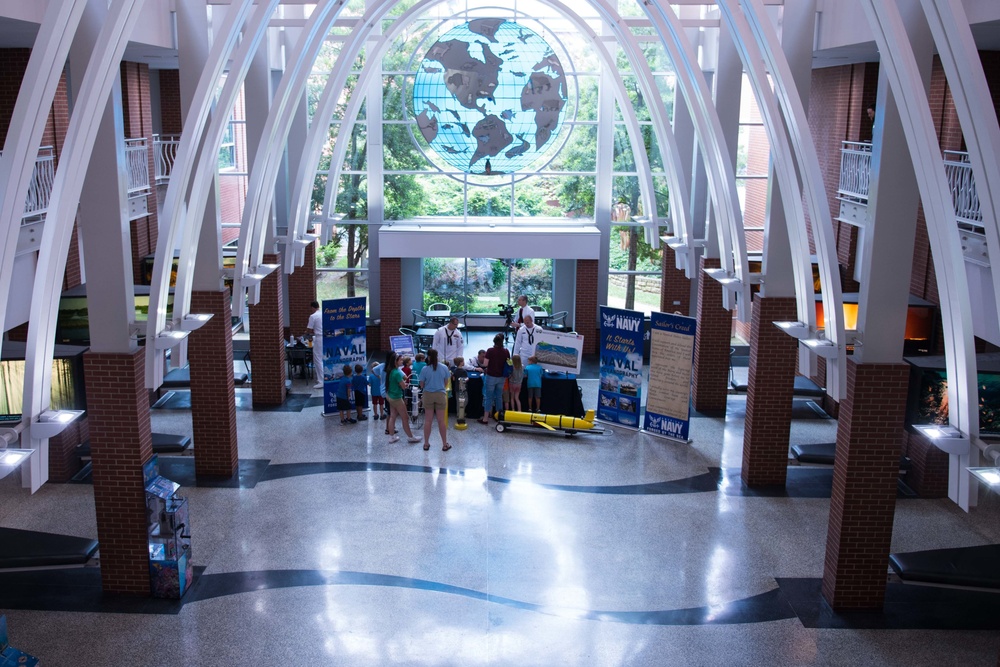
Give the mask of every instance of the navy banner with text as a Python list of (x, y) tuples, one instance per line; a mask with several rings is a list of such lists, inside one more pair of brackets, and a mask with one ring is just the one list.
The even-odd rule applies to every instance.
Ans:
[(639, 312), (602, 306), (600, 310), (601, 320), (600, 341), (600, 384), (597, 413), (598, 419), (631, 427), (638, 428), (641, 397), (643, 365), (643, 313)]
[(344, 365), (350, 365), (352, 369), (358, 364), (365, 366), (367, 361), (366, 340), (366, 297), (341, 299), (322, 301), (323, 320), (323, 345), (324, 413), (332, 413), (337, 411), (336, 398), (337, 383), (344, 374), (343, 369)]
[(644, 420), (644, 430), (650, 433), (684, 441), (689, 440), (691, 386), (696, 320), (685, 316), (652, 312), (651, 317), (651, 346), (648, 394)]

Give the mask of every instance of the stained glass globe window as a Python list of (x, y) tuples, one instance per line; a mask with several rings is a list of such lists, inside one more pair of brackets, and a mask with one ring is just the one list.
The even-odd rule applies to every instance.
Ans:
[(553, 144), (561, 129), (568, 92), (567, 80), (562, 65), (553, 50), (539, 35), (522, 25), (502, 19), (484, 18), (469, 21), (446, 32), (428, 51), (417, 69), (413, 87), (413, 101), (418, 129), (433, 150), (444, 162), (462, 172), (480, 174), (508, 173), (527, 170)]

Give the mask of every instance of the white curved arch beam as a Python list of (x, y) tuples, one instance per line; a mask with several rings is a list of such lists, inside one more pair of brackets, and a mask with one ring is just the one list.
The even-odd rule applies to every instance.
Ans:
[[(737, 313), (740, 321), (746, 321), (750, 312), (750, 289), (745, 238), (741, 211), (736, 190), (734, 167), (729, 160), (729, 153), (709, 88), (699, 65), (697, 57), (676, 15), (668, 4), (643, 0), (642, 7), (654, 26), (670, 56), (695, 128), (695, 132), (705, 160), (708, 186), (719, 229), (720, 257), (722, 268), (738, 281)], [(732, 309), (729, 287), (723, 290), (724, 306)]]
[[(253, 6), (254, 0), (243, 0), (238, 4), (232, 5), (219, 28), (218, 37), (213, 44), (201, 75), (188, 113), (160, 217), (160, 227), (155, 254), (147, 329), (147, 341), (153, 341), (165, 328), (173, 255), (181, 229), (194, 223), (187, 214), (187, 207), (194, 199), (193, 195), (185, 202), (190, 190), (206, 124), (214, 104), (216, 86), (240, 34), (240, 30)], [(159, 360), (161, 353), (151, 344), (146, 351), (146, 382), (149, 389), (160, 385)], [(180, 319), (188, 313), (190, 298), (178, 302), (175, 288), (174, 319)], [(219, 115), (226, 116), (225, 110), (232, 107), (232, 103), (223, 107), (230, 84), (228, 77), (217, 107)], [(179, 260), (178, 281), (184, 272)], [(246, 40), (253, 38), (249, 33)]]
[[(350, 56), (343, 60), (339, 59), (328, 81), (306, 144), (310, 153), (302, 157), (310, 162), (303, 162), (296, 191), (298, 199), (296, 224), (305, 224), (308, 216), (303, 213), (309, 200), (311, 180), (306, 181), (303, 174), (310, 173), (309, 168), (317, 163), (335, 107), (338, 92), (343, 88), (353, 60)], [(379, 40), (374, 57), (368, 59), (360, 75), (358, 84), (345, 112), (342, 127), (349, 127), (355, 121), (366, 96), (357, 92), (365, 89), (368, 81), (380, 71), (382, 56), (388, 46), (419, 12), (441, 1), (435, 0), (417, 4), (395, 21), (391, 30)], [(643, 143), (639, 124), (621, 80), (617, 78), (615, 94), (623, 113), (642, 185), (643, 205), (655, 222), (655, 207), (653, 182), (647, 154)], [(323, 217), (328, 219), (339, 187), (339, 172), (346, 153), (346, 143), (339, 140), (342, 134), (338, 134), (334, 147), (324, 201)], [(558, 10), (590, 38), (604, 66), (614, 68), (614, 61), (596, 34), (579, 16), (558, 0), (541, 0), (546, 4)], [(649, 100), (656, 100), (662, 108), (662, 101), (656, 93), (647, 64), (642, 59), (638, 61), (649, 75), (644, 92)], [(666, 131), (677, 154), (676, 145), (668, 126)], [(345, 49), (340, 54), (352, 55)], [(666, 117), (664, 106), (661, 119)]]
[(259, 4), (256, 11), (244, 27), (242, 38), (231, 59), (232, 65), (228, 72), (225, 83), (214, 106), (216, 110), (208, 121), (201, 147), (195, 158), (189, 185), (181, 189), (181, 193), (188, 193), (184, 209), (178, 211), (178, 221), (182, 226), (180, 248), (176, 286), (174, 292), (174, 321), (180, 320), (190, 310), (192, 283), (200, 238), (210, 189), (215, 187), (215, 173), (217, 169), (218, 150), (227, 127), (231, 110), (237, 99), (254, 57), (266, 36), (268, 23), (280, 0), (269, 0)]
[[(245, 291), (243, 277), (251, 267), (256, 268), (262, 261), (267, 230), (279, 165), (298, 102), (303, 94), (309, 74), (328, 31), (344, 7), (344, 0), (317, 5), (303, 29), (299, 39), (287, 59), (291, 67), (286, 69), (271, 104), (271, 110), (260, 138), (250, 174), (245, 208), (241, 226), (234, 280), (232, 311), (234, 316), (243, 316)], [(353, 31), (348, 41), (354, 40), (354, 34), (369, 30), (366, 18), (380, 12), (383, 6), (392, 4), (395, 0), (380, 0), (367, 10), (361, 23), (367, 27)], [(257, 303), (255, 294), (251, 302)]]
[[(85, 72), (68, 126), (64, 147), (53, 184), (48, 213), (43, 230), (31, 299), (29, 329), (26, 350), (24, 398), (22, 423), (29, 427), (50, 404), (51, 386), (51, 373), (59, 299), (76, 211), (100, 122), (107, 105), (113, 84), (119, 75), (121, 59), (135, 24), (139, 18), (144, 0), (116, 0), (106, 15)], [(47, 479), (48, 469), (42, 469), (41, 480)]]
[[(590, 4), (599, 11), (606, 24), (611, 28), (631, 64), (643, 90), (663, 161), (669, 189), (669, 216), (672, 223), (672, 234), (683, 242), (684, 246), (690, 248), (695, 240), (689, 206), (690, 194), (687, 176), (679, 168), (683, 163), (666, 106), (656, 86), (654, 76), (634, 35), (628, 28), (614, 6), (606, 0), (590, 0)], [(685, 274), (690, 278), (695, 268), (687, 261)], [(651, 215), (655, 222), (655, 207)]]
[[(963, 5), (956, 2), (936, 0), (921, 0), (936, 45), (943, 65), (962, 128), (973, 170), (988, 248), (1000, 249), (1000, 201), (1000, 130), (982, 64)], [(995, 266), (991, 271), (998, 314), (1000, 314), (1000, 266)]]
[(68, 0), (64, 2), (49, 2), (32, 50), (13, 111), (0, 164), (0, 232), (4, 241), (0, 250), (0, 346), (6, 327), (6, 314), (12, 282), (13, 268), (21, 220), (44, 128), (75, 32), (86, 6), (86, 0)]
[[(978, 437), (978, 394), (970, 301), (963, 256), (956, 227), (951, 195), (924, 85), (898, 8), (894, 0), (860, 0), (873, 32), (881, 57), (880, 67), (885, 71), (894, 94), (911, 156), (925, 213), (940, 297), (948, 384), (949, 422), (971, 438)], [(968, 474), (961, 474), (967, 484)], [(963, 506), (967, 510), (967, 499)]]
[[(817, 253), (823, 291), (822, 296), (826, 316), (824, 336), (838, 347), (837, 359), (828, 361), (827, 389), (838, 400), (845, 395), (846, 347), (842, 292), (834, 231), (818, 157), (809, 127), (807, 115), (779, 39), (759, 0), (739, 0), (742, 12), (736, 7), (736, 0), (722, 0), (719, 6), (735, 34), (741, 35), (738, 47), (745, 57), (744, 64), (754, 80), (755, 94), (768, 98), (766, 123), (772, 148), (777, 144), (770, 134), (776, 134), (781, 146), (782, 160), (795, 160), (786, 163), (787, 179), (797, 183), (801, 178), (801, 186), (789, 192), (783, 179), (781, 186), (790, 238), (799, 237), (794, 245), (793, 260), (799, 319), (814, 329), (816, 325), (814, 291), (809, 254), (807, 225), (797, 193), (802, 193), (812, 224), (812, 234)], [(767, 70), (771, 73), (772, 90), (767, 78)], [(789, 213), (789, 203), (794, 207), (794, 218)]]

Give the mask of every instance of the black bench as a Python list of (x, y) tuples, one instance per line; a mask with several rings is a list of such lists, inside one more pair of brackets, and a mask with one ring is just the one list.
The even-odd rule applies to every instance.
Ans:
[(889, 562), (892, 569), (904, 583), (917, 583), (990, 589), (1000, 591), (1000, 570), (997, 566), (1000, 561), (1000, 544), (932, 550), (890, 554)]
[[(186, 366), (182, 368), (174, 368), (168, 371), (164, 377), (162, 384), (156, 390), (156, 395), (159, 399), (164, 390), (179, 389), (189, 389), (191, 385), (190, 372), (190, 367)], [(234, 371), (234, 385), (238, 387), (242, 386), (249, 382), (250, 377), (248, 373)]]
[[(791, 447), (792, 454), (798, 462), (807, 464), (830, 465), (834, 465), (835, 457), (836, 443), (818, 443), (814, 444), (796, 444)], [(904, 456), (900, 456), (900, 471), (904, 472), (910, 469), (911, 465), (910, 459)]]
[(64, 535), (9, 528), (0, 528), (0, 569), (22, 568), (82, 566), (86, 564), (98, 549), (98, 540)]
[[(191, 437), (177, 434), (152, 433), (152, 450), (154, 454), (161, 454), (165, 455), (174, 454), (183, 454), (191, 445)], [(91, 458), (91, 442), (88, 440), (82, 443), (77, 447), (76, 452), (81, 458), (86, 460)]]
[[(824, 389), (808, 378), (800, 375), (795, 375), (793, 385), (793, 395), (798, 397), (821, 398), (824, 396)], [(740, 383), (733, 379), (730, 383), (733, 390), (740, 393), (746, 393), (749, 385)]]

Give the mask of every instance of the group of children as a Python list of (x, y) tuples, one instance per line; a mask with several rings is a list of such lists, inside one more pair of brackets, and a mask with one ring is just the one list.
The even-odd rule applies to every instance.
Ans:
[[(336, 400), (342, 424), (354, 424), (368, 419), (364, 412), (368, 407), (369, 388), (370, 389), (373, 420), (384, 420), (388, 418), (385, 397), (386, 374), (382, 364), (372, 361), (367, 371), (362, 364), (343, 365), (343, 374), (336, 386)], [(527, 366), (522, 365), (521, 357), (515, 354), (511, 359), (512, 369), (503, 386), (503, 402), (504, 410), (522, 411), (520, 396), (522, 384), (527, 381), (528, 412), (541, 412), (541, 390), (543, 369), (535, 356), (529, 357)], [(422, 352), (412, 357), (402, 356), (402, 365), (400, 369), (407, 378), (419, 376), (421, 371), (426, 365), (426, 357)], [(468, 377), (464, 359), (455, 358), (452, 370), (452, 380)], [(481, 361), (485, 356), (485, 350), (481, 350), (476, 359), (469, 359), (474, 370), (480, 370)], [(352, 414), (352, 410), (356, 410), (356, 419)]]

